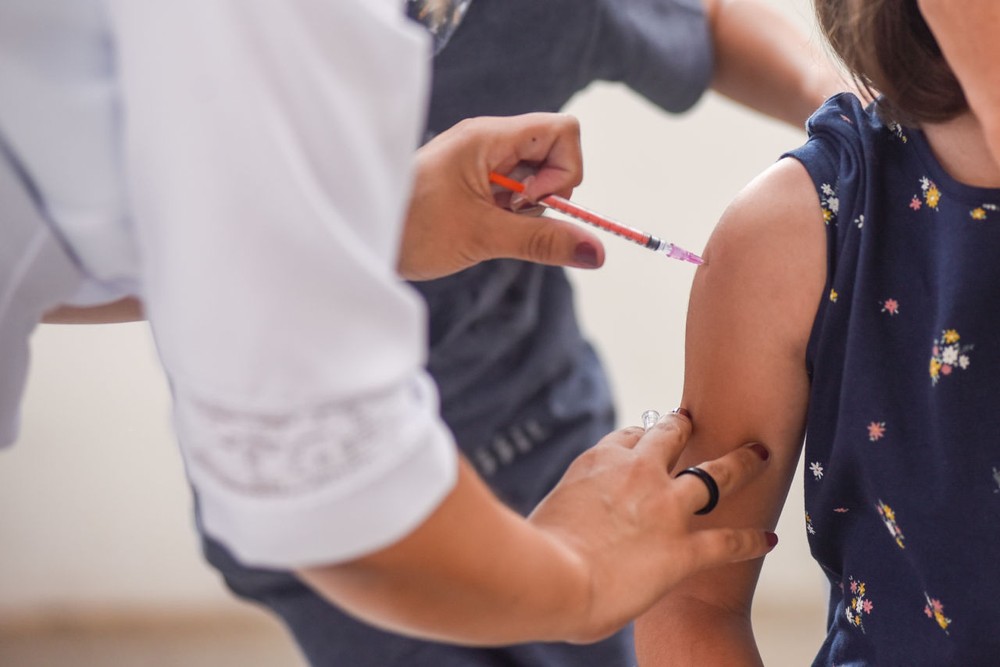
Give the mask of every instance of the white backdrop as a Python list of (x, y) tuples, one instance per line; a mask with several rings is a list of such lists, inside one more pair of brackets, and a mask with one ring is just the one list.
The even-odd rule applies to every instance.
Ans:
[[(144, 324), (98, 327), (41, 327), (33, 342), (34, 357), (20, 442), (0, 458), (0, 618), (51, 611), (143, 609), (225, 609), (233, 605), (199, 557), (190, 516), (190, 499), (168, 426), (168, 395)], [(599, 84), (578, 97), (569, 108), (583, 122), (587, 180), (574, 196), (578, 202), (698, 252), (728, 201), (752, 177), (805, 137), (802, 133), (744, 111), (710, 94), (694, 111), (680, 118), (665, 115), (621, 87)], [(693, 267), (661, 257), (609, 236), (607, 265), (598, 272), (572, 271), (581, 318), (610, 370), (622, 423), (637, 423), (641, 411), (652, 406), (665, 411), (676, 405), (681, 391), (684, 316)], [(777, 532), (782, 542), (767, 562), (757, 605), (799, 608), (822, 624), (824, 597), (819, 571), (805, 547), (800, 474)], [(771, 1), (806, 23), (809, 3), (804, 0)]]

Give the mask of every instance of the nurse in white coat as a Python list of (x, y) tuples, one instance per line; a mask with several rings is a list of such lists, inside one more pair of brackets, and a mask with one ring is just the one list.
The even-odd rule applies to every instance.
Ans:
[[(30, 333), (46, 312), (65, 304), (86, 308), (132, 296), (142, 299), (172, 391), (178, 441), (207, 531), (248, 564), (293, 569), (324, 596), (365, 620), (402, 632), (468, 643), (597, 639), (643, 611), (683, 575), (724, 562), (761, 556), (774, 546), (775, 536), (754, 530), (699, 531), (691, 516), (709, 498), (704, 483), (692, 474), (674, 480), (670, 470), (692, 425), (685, 416), (667, 416), (654, 428), (616, 431), (578, 460), (543, 505), (527, 520), (502, 507), (459, 456), (436, 410), (436, 390), (424, 372), (424, 313), (420, 302), (399, 280), (438, 277), (491, 257), (517, 257), (577, 266), (598, 266), (604, 255), (597, 239), (572, 225), (526, 219), (495, 207), (485, 175), (529, 162), (540, 167), (528, 197), (568, 192), (581, 179), (578, 130), (572, 118), (548, 115), (469, 121), (415, 153), (426, 98), (429, 54), (424, 33), (404, 19), (397, 0), (325, 2), (300, 0), (106, 0), (4, 0), (0, 16), (0, 445), (14, 442)], [(718, 480), (722, 497), (766, 467), (766, 449), (751, 446), (701, 466)]]

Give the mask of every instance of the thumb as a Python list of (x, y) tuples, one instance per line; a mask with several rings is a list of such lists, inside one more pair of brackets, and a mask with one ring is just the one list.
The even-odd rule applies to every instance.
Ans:
[(532, 216), (520, 215), (497, 207), (482, 219), (479, 237), (480, 247), (488, 257), (509, 257), (549, 265), (556, 265), (590, 269), (597, 268), (603, 265), (605, 257), (603, 246), (596, 236), (572, 223), (543, 216)]
[(772, 532), (753, 529), (708, 529), (695, 532), (690, 537), (690, 552), (691, 562), (695, 564), (695, 569), (706, 569), (731, 563), (763, 557), (774, 548), (778, 540), (777, 535)]

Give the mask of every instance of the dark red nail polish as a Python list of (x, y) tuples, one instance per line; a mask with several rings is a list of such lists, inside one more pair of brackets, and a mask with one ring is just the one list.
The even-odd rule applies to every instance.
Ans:
[(685, 408), (681, 407), (676, 407), (672, 412), (683, 416), (692, 421), (693, 421), (690, 411)]
[(759, 456), (762, 461), (767, 461), (770, 456), (770, 452), (762, 444), (758, 443), (753, 444), (748, 447), (753, 451)]
[(576, 264), (583, 266), (594, 268), (598, 267), (598, 255), (596, 247), (587, 242), (581, 242), (574, 248), (574, 260)]
[(778, 541), (778, 537), (775, 533), (771, 532), (765, 532), (766, 541), (770, 549), (772, 549), (777, 545)]

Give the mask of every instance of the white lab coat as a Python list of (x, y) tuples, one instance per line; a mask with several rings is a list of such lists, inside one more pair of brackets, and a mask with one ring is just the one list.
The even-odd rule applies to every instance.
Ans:
[(142, 298), (174, 396), (175, 424), (188, 475), (197, 492), (205, 529), (250, 565), (293, 567), (350, 559), (396, 541), (426, 518), (454, 485), (457, 462), (451, 435), (438, 416), (436, 390), (424, 371), (425, 315), (421, 301), (394, 274), (398, 238), (408, 199), (412, 157), (424, 119), (430, 60), (425, 34), (403, 17), (398, 0), (107, 0), (9, 0), (0, 5), (0, 222), (4, 243), (0, 260), (0, 436), (11, 442), (27, 359), (26, 339), (42, 312), (62, 302), (93, 303), (132, 293)]

